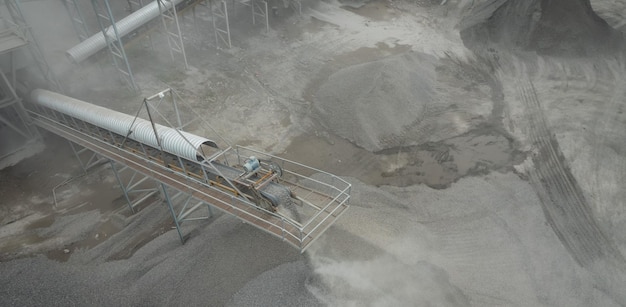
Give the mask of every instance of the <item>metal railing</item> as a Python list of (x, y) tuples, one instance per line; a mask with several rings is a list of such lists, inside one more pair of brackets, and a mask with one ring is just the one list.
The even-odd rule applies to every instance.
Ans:
[(312, 243), (347, 209), (350, 196), (351, 184), (337, 176), (302, 164), (249, 148), (239, 146), (234, 149), (228, 148), (211, 157), (210, 161), (187, 161), (198, 165), (201, 169), (212, 167), (211, 163), (220, 162), (236, 161), (240, 164), (249, 156), (254, 155), (260, 159), (277, 163), (282, 167), (283, 177), (276, 179), (278, 183), (284, 185), (293, 192), (295, 188), (309, 193), (299, 198), (308, 207), (308, 211), (304, 209), (301, 216), (305, 219), (300, 222), (282, 214), (259, 207), (253, 202), (242, 196), (234, 194), (214, 186), (203, 180), (175, 170), (149, 156), (145, 150), (142, 152), (118, 146), (114, 140), (110, 141), (104, 136), (113, 134), (109, 131), (102, 133), (102, 128), (84, 123), (80, 125), (76, 120), (60, 112), (38, 106), (36, 110), (30, 110), (34, 123), (41, 127), (102, 155), (109, 159), (116, 161), (179, 191), (192, 194), (194, 198), (206, 202), (228, 214), (233, 215), (255, 227), (282, 239), (302, 252)]

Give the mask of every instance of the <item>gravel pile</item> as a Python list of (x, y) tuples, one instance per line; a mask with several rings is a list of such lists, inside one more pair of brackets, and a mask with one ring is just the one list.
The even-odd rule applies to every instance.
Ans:
[(595, 280), (574, 261), (547, 223), (539, 200), (528, 183), (511, 174), (493, 173), (481, 178), (473, 177), (464, 178), (445, 190), (434, 190), (421, 185), (402, 188), (385, 186), (380, 188), (368, 186), (354, 180), (352, 206), (332, 228), (309, 249), (309, 259), (319, 281), (320, 291), (313, 291), (321, 300), (335, 306), (492, 306), (510, 305), (531, 306), (617, 306), (610, 296), (598, 289)]
[(433, 99), (435, 76), (435, 58), (427, 55), (413, 52), (406, 54), (384, 58), (380, 60), (348, 67), (332, 74), (316, 93), (316, 110), (321, 122), (336, 134), (347, 139), (368, 150), (375, 151), (404, 145), (403, 135), (410, 128), (420, 122), (424, 115), (426, 105)]

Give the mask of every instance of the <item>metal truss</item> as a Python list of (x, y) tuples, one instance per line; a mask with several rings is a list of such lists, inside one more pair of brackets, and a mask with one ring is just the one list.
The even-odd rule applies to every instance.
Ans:
[[(169, 1), (170, 7), (166, 6), (166, 1), (162, 0), (156, 0), (158, 4), (164, 32), (167, 38), (170, 50), (170, 54), (173, 61), (174, 61), (174, 53), (181, 54), (183, 59), (185, 70), (189, 69), (186, 55), (183, 42), (182, 35), (180, 28), (176, 6), (173, 2)], [(173, 23), (175, 29), (171, 30)]]
[(252, 21), (253, 25), (256, 25), (257, 17), (259, 17), (265, 25), (266, 29), (266, 33), (269, 33), (269, 13), (267, 1), (263, 0), (236, 0), (238, 1), (233, 0), (233, 7), (237, 3), (247, 6), (251, 7), (252, 17)]
[(63, 2), (69, 15), (71, 21), (77, 35), (80, 41), (84, 41), (90, 36), (85, 20), (78, 4), (76, 0), (63, 0)]
[(165, 100), (169, 99), (171, 102), (175, 113), (177, 125), (175, 128), (182, 131), (185, 125), (183, 125), (180, 114), (178, 104), (176, 98), (178, 96), (174, 90), (170, 88), (168, 88), (146, 98), (145, 97), (145, 101), (150, 103), (150, 105), (156, 110)]
[[(178, 236), (183, 244), (185, 241), (185, 237), (182, 232), (181, 227), (182, 223), (188, 221), (206, 220), (211, 218), (213, 214), (212, 206), (206, 202), (193, 197), (191, 192), (182, 191), (171, 188), (164, 184), (161, 184), (161, 190), (163, 194), (165, 202), (171, 214), (177, 230)], [(195, 214), (198, 210), (204, 208), (207, 210), (206, 215), (199, 215)], [(176, 206), (180, 207), (177, 214)]]
[[(109, 160), (110, 166), (123, 193), (129, 208), (132, 213), (136, 212), (135, 208), (147, 200), (154, 195), (159, 193), (158, 188), (146, 188), (141, 185), (151, 178), (135, 171), (126, 166), (118, 168), (114, 160)], [(123, 171), (130, 171), (132, 174), (125, 184), (124, 180)], [(133, 198), (132, 195), (139, 195)]]
[[(131, 68), (129, 64), (121, 38), (114, 18), (108, 0), (92, 0), (92, 5), (96, 14), (99, 26), (107, 45), (116, 69), (118, 71), (123, 82), (125, 82), (131, 91), (137, 92), (139, 89), (134, 79)], [(101, 1), (104, 5), (104, 6), (100, 4)], [(108, 29), (106, 28), (108, 23)]]
[[(146, 2), (150, 2), (147, 0), (127, 0), (128, 4), (128, 9), (131, 14), (135, 12), (137, 10), (144, 7), (146, 3)], [(148, 40), (150, 44), (151, 49), (154, 50), (155, 48), (154, 42), (150, 33), (148, 30), (145, 36)]]
[(227, 4), (225, 0), (218, 0), (217, 8), (213, 9), (214, 0), (210, 0), (210, 9), (212, 17), (214, 30), (216, 39), (216, 44), (224, 43), (228, 48), (232, 48), (230, 29), (228, 14), (228, 8)]
[(29, 43), (28, 48), (38, 68), (41, 72), (48, 85), (56, 91), (63, 92), (63, 87), (48, 64), (42, 51), (40, 46), (35, 38), (22, 13), (20, 0), (4, 0), (6, 7), (14, 22), (21, 30)]
[(39, 134), (36, 128), (32, 124), (21, 102), (10, 82), (4, 73), (0, 69), (0, 123), (5, 126), (15, 131), (26, 139), (31, 139), (38, 138)]
[(86, 173), (93, 168), (101, 164), (107, 160), (103, 158), (96, 153), (86, 148), (68, 141), (70, 146), (84, 173)]
[(256, 18), (257, 16), (261, 18), (264, 22), (266, 27), (266, 33), (269, 33), (269, 21), (268, 6), (267, 1), (261, 0), (250, 0), (250, 5), (252, 8), (252, 18), (253, 24), (256, 24)]

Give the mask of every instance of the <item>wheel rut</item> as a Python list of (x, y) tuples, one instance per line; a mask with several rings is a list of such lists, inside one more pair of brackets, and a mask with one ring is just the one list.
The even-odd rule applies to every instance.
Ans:
[(581, 188), (573, 175), (561, 150), (554, 134), (550, 131), (534, 86), (531, 80), (526, 77), (518, 82), (517, 93), (525, 108), (525, 118), (529, 124), (529, 133), (535, 152), (532, 157), (535, 168), (530, 171), (529, 177), (531, 182), (541, 199), (546, 218), (554, 231), (575, 260), (582, 266), (586, 266), (600, 259), (609, 258), (623, 263), (624, 259), (620, 252), (601, 230), (585, 197)]

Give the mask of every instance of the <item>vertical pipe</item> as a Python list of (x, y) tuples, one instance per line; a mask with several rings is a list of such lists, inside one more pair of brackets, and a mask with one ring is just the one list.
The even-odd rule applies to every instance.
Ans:
[(226, 21), (227, 34), (228, 38), (228, 47), (231, 48), (232, 48), (230, 33), (229, 20), (228, 13), (227, 4), (225, 0), (222, 0), (223, 5), (224, 9), (224, 13)]
[(161, 156), (162, 161), (165, 167), (167, 167), (167, 163), (165, 159), (162, 146), (158, 136), (155, 124), (152, 118), (148, 102), (146, 98), (144, 98), (144, 102), (147, 112), (150, 122), (152, 126), (153, 130), (156, 140), (156, 142), (159, 148)]
[(185, 70), (189, 70), (187, 59), (184, 47), (184, 44), (181, 31), (180, 30), (179, 22), (176, 7), (176, 5), (172, 3), (172, 7), (171, 10), (172, 10), (175, 23), (178, 35), (179, 42), (181, 51), (183, 56), (185, 68)]
[(265, 10), (265, 14), (266, 32), (269, 33), (269, 18), (268, 5), (267, 1), (263, 1), (264, 6)]
[[(182, 130), (183, 128), (182, 122), (180, 116), (179, 110), (178, 107), (173, 90), (170, 88), (169, 92), (172, 99), (173, 104), (175, 111), (178, 125), (177, 129)], [(185, 64), (187, 70), (187, 63), (185, 59)]]

